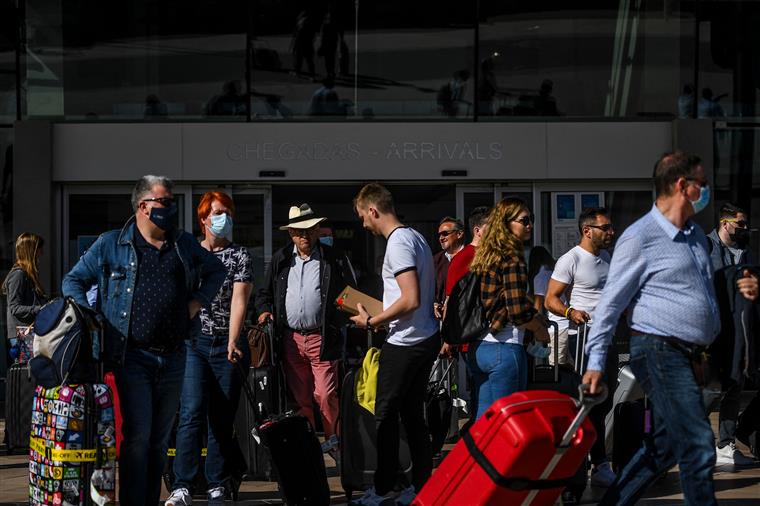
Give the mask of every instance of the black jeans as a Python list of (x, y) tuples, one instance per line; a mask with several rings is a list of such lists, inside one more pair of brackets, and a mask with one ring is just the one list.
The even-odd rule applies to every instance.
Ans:
[(740, 408), (740, 399), (744, 383), (743, 377), (738, 382), (731, 378), (723, 378), (721, 381), (721, 390), (704, 388), (703, 393), (703, 400), (708, 416), (717, 404), (719, 411), (719, 434), (717, 446), (721, 448), (735, 441), (735, 439)]
[(441, 345), (440, 334), (436, 334), (422, 342), (412, 346), (399, 346), (384, 342), (380, 355), (375, 406), (375, 417), (377, 433), (377, 468), (374, 478), (376, 492), (381, 495), (393, 490), (398, 475), (400, 434), (399, 417), (406, 431), (412, 463), (412, 483), (418, 492), (430, 476), (432, 471), (432, 454), (430, 436), (424, 417), (424, 405), (429, 377), (433, 363)]

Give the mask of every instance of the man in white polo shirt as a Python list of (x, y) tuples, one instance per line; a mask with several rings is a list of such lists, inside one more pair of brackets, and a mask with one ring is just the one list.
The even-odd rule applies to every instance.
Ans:
[[(606, 208), (587, 208), (582, 211), (578, 222), (581, 239), (580, 243), (558, 259), (548, 285), (545, 301), (545, 308), (556, 318), (565, 319), (561, 334), (566, 337), (560, 340), (560, 363), (572, 363), (567, 344), (567, 335), (568, 327), (592, 323), (593, 313), (600, 299), (602, 290), (606, 282), (611, 258), (606, 249), (612, 246), (614, 230)], [(604, 437), (598, 437), (590, 453), (593, 466), (591, 482), (593, 486), (609, 487), (614, 481), (615, 475), (607, 459)], [(594, 408), (590, 415), (598, 434), (604, 434), (605, 417), (611, 406), (611, 399)], [(616, 372), (616, 363), (608, 365), (608, 371)], [(610, 353), (607, 358), (616, 362), (616, 354)], [(569, 297), (570, 305), (565, 304)]]
[[(384, 291), (382, 313), (371, 315), (359, 304), (359, 314), (351, 319), (361, 328), (388, 326), (388, 336), (380, 354), (375, 405), (375, 416), (377, 432), (377, 465), (373, 486), (354, 504), (364, 506), (378, 506), (382, 504), (408, 505), (430, 476), (432, 471), (431, 439), (423, 415), (427, 384), (432, 365), (441, 345), (438, 322), (433, 315), (433, 302), (435, 294), (435, 272), (431, 250), (422, 235), (414, 229), (405, 226), (397, 219), (391, 193), (379, 183), (365, 185), (354, 200), (354, 208), (366, 230), (386, 238), (387, 244), (382, 271)], [(412, 485), (398, 494), (394, 494), (399, 464), (399, 416), (406, 431), (412, 462)]]

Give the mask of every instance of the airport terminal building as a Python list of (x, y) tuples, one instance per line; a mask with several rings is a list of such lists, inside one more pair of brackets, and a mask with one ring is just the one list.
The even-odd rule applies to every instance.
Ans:
[[(13, 240), (22, 230), (38, 233), (46, 239), (42, 281), (52, 294), (60, 293), (60, 280), (95, 236), (122, 225), (131, 214), (130, 193), (135, 180), (146, 172), (174, 178), (183, 227), (198, 230), (193, 210), (204, 191), (222, 187), (233, 195), (237, 208), (234, 238), (253, 252), (258, 281), (273, 251), (286, 243), (287, 235), (279, 230), (291, 205), (308, 202), (317, 213), (329, 217), (337, 246), (345, 250), (360, 273), (373, 273), (384, 243), (363, 232), (350, 203), (363, 182), (382, 181), (392, 189), (402, 221), (420, 230), (436, 249), (435, 231), (442, 216), (466, 217), (470, 210), (514, 194), (528, 201), (536, 215), (534, 240), (559, 256), (577, 240), (576, 216), (584, 206), (609, 206), (618, 233), (652, 206), (652, 166), (661, 153), (679, 148), (701, 154), (712, 181), (716, 204), (731, 200), (759, 215), (755, 106), (760, 75), (755, 27), (760, 19), (760, 1), (717, 1), (641, 0), (519, 3), (478, 0), (471, 1), (241, 0), (138, 0), (122, 3), (87, 0), (0, 0), (0, 147), (4, 155), (1, 201), (0, 274), (4, 275), (13, 263)], [(701, 215), (704, 228), (712, 228), (713, 210)]]

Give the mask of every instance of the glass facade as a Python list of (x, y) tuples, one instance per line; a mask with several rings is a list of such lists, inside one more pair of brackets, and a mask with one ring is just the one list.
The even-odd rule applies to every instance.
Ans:
[[(610, 118), (673, 118), (681, 116), (754, 115), (756, 59), (749, 50), (753, 45), (759, 1), (721, 1), (635, 0), (622, 2), (541, 0), (525, 4), (487, 0), (468, 2), (439, 1), (273, 0), (215, 2), (211, 0), (140, 0), (118, 3), (89, 0), (19, 0), (17, 10), (14, 2), (1, 2), (12, 15), (2, 16), (5, 39), (0, 36), (0, 90), (13, 92), (16, 69), (20, 72), (22, 116), (75, 120), (198, 120), (217, 121), (375, 119), (500, 120), (519, 117)], [(21, 33), (18, 70), (15, 64), (14, 38)]]

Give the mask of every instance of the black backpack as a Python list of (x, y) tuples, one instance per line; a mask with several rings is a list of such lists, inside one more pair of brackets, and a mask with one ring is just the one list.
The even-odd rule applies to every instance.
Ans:
[(474, 341), (482, 337), (489, 327), (489, 323), (486, 317), (486, 312), (481, 300), (480, 277), (475, 273), (469, 272), (456, 283), (448, 299), (446, 313), (441, 330), (443, 339), (447, 344), (457, 345)]

